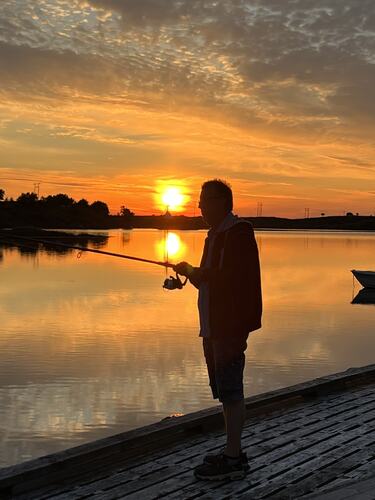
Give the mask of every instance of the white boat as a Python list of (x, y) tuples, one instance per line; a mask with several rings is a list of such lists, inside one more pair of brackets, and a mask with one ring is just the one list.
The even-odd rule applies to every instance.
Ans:
[(369, 271), (351, 270), (351, 271), (355, 277), (363, 287), (368, 288), (375, 288), (375, 272), (373, 271)]

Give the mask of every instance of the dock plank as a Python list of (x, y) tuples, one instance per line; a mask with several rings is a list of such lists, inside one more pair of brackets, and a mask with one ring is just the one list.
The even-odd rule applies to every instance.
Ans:
[[(263, 492), (267, 485), (272, 489), (275, 483), (288, 481), (289, 477), (295, 478), (308, 472), (305, 470), (310, 471), (314, 464), (320, 465), (320, 460), (323, 455), (343, 445), (343, 448), (347, 448), (347, 444), (356, 436), (355, 429), (346, 433), (344, 428), (342, 432), (332, 435), (328, 433), (324, 436), (319, 435), (319, 439), (314, 438), (313, 434), (304, 440), (298, 440), (298, 443), (293, 442), (285, 446), (256, 457), (250, 461), (251, 471), (244, 480), (234, 482), (221, 482), (212, 488), (220, 490), (220, 495), (226, 495), (240, 492), (244, 488), (248, 488), (250, 483), (254, 486), (259, 485), (260, 491)], [(203, 482), (200, 482), (192, 480), (189, 485), (180, 488), (181, 498), (191, 498), (199, 491), (201, 491)], [(375, 424), (370, 428), (363, 429), (363, 434), (370, 430), (375, 436)], [(171, 491), (164, 498), (173, 498), (175, 491)], [(364, 443), (368, 443), (368, 437), (365, 436)], [(329, 453), (329, 459), (333, 459), (331, 453)]]
[[(313, 430), (305, 425), (295, 432), (292, 439), (278, 436), (274, 438), (266, 445), (262, 444), (254, 445), (250, 441), (245, 448), (250, 447), (253, 451), (252, 458), (256, 463), (256, 469), (268, 466), (272, 469), (271, 475), (275, 473), (275, 468), (271, 468), (273, 463), (292, 456), (297, 462), (311, 457), (315, 457), (317, 450), (309, 448), (320, 443), (329, 441), (319, 448), (320, 453), (326, 448), (331, 449), (336, 446), (341, 440), (344, 444), (351, 441), (358, 432), (364, 432), (375, 431), (374, 427), (364, 426), (366, 421), (375, 419), (375, 404), (370, 408), (374, 414), (370, 416), (366, 415), (358, 419), (358, 410), (353, 408), (345, 414), (345, 418), (332, 422), (328, 429), (322, 429), (322, 424), (326, 425), (325, 421), (313, 425)], [(146, 483), (142, 482), (132, 494), (128, 486), (125, 491), (120, 485), (109, 490), (100, 498), (108, 499), (115, 498), (122, 493), (126, 493), (126, 498), (136, 498), (142, 490), (142, 499), (154, 498), (161, 495), (173, 498), (177, 490), (182, 494), (197, 494), (202, 489), (192, 475), (192, 469), (199, 464), (202, 453), (197, 456), (184, 458), (178, 462), (188, 462), (183, 472), (175, 468), (164, 470), (162, 476), (149, 476)], [(280, 462), (279, 466), (282, 471), (287, 464)], [(355, 428), (350, 430), (353, 425), (352, 418), (357, 422)], [(334, 434), (334, 430), (340, 430)]]
[[(122, 485), (126, 481), (138, 481), (146, 471), (149, 477), (154, 469), (157, 474), (162, 466), (166, 466), (177, 465), (184, 462), (190, 462), (195, 458), (201, 459), (202, 453), (217, 451), (224, 443), (224, 437), (222, 433), (220, 436), (212, 436), (212, 438), (204, 442), (200, 441), (195, 446), (185, 447), (180, 451), (176, 451), (172, 454), (160, 457), (156, 456), (153, 460), (138, 467), (134, 467), (129, 471), (120, 472), (91, 484), (87, 487), (82, 487), (71, 492), (71, 498), (78, 498), (82, 495), (95, 492), (99, 488), (101, 488), (121, 482)], [(282, 440), (279, 442), (275, 441), (274, 431), (269, 431), (266, 426), (259, 425), (259, 429), (248, 433), (244, 438), (244, 447), (247, 447), (247, 440), (251, 438), (252, 451), (259, 451), (263, 453), (281, 446), (285, 446), (290, 438), (283, 438), (283, 435), (295, 430), (295, 421), (291, 420), (289, 423), (288, 414), (283, 417), (277, 419), (279, 431), (278, 438)], [(323, 426), (327, 426), (326, 422), (318, 420), (318, 423), (308, 426), (304, 418), (301, 430), (301, 436), (305, 432), (319, 432)], [(163, 472), (167, 475), (170, 467)], [(152, 476), (148, 478), (148, 483), (152, 480)], [(53, 497), (59, 499), (64, 497), (63, 493), (61, 497)], [(330, 413), (331, 417), (336, 413)], [(283, 425), (286, 419), (287, 424)], [(258, 436), (258, 440), (254, 439)]]

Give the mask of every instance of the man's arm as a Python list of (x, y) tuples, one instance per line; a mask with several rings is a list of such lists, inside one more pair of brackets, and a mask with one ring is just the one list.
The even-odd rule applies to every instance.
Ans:
[(203, 268), (190, 266), (190, 264), (184, 261), (173, 266), (173, 270), (180, 275), (187, 277), (192, 284), (198, 289), (200, 284), (202, 281), (202, 274)]
[(198, 289), (203, 280), (203, 268), (198, 267), (194, 267), (192, 272), (189, 277), (188, 276), (190, 282)]

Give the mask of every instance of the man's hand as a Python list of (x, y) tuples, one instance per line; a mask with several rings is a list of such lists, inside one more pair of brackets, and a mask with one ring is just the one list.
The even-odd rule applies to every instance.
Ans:
[(182, 276), (188, 277), (192, 276), (191, 275), (194, 271), (194, 267), (188, 263), (184, 261), (173, 266), (173, 270), (178, 274)]

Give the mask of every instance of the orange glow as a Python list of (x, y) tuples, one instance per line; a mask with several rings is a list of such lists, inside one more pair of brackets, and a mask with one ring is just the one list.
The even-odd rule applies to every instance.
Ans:
[[(21, 115), (26, 124), (38, 122), (43, 138), (43, 147), (32, 140), (36, 133), (33, 129), (17, 133), (27, 140), (17, 145), (17, 156), (13, 155), (16, 136), (11, 139), (0, 139), (2, 154), (0, 187), (6, 190), (6, 196), (16, 198), (22, 191), (31, 191), (35, 182), (41, 181), (40, 196), (64, 192), (76, 199), (85, 198), (90, 202), (100, 199), (109, 205), (112, 214), (116, 214), (124, 204), (138, 215), (164, 213), (167, 207), (162, 198), (167, 188), (177, 188), (184, 197), (180, 205), (170, 209), (172, 214), (199, 215), (192, 206), (191, 197), (196, 202), (202, 184), (205, 180), (219, 176), (230, 182), (234, 193), (234, 211), (240, 215), (255, 216), (258, 202), (263, 202), (263, 215), (303, 217), (305, 207), (310, 207), (310, 216), (320, 216), (321, 212), (331, 215), (341, 215), (348, 210), (366, 214), (372, 206), (373, 193), (360, 187), (372, 179), (370, 169), (353, 169), (334, 158), (338, 151), (344, 158), (355, 155), (351, 147), (335, 142), (323, 144), (317, 149), (316, 144), (308, 145), (303, 141), (299, 144), (288, 145), (292, 160), (280, 155), (280, 145), (274, 137), (251, 136), (252, 153), (249, 157), (248, 144), (250, 135), (248, 131), (215, 121), (208, 115), (200, 118), (187, 112), (171, 115), (162, 110), (148, 110), (131, 107), (125, 110), (102, 103), (64, 103), (52, 110), (36, 107), (33, 102), (19, 104), (9, 99), (6, 104), (0, 104), (0, 112), (10, 121), (12, 116)], [(116, 137), (123, 137), (131, 131), (132, 136), (149, 136), (155, 139), (145, 144), (140, 140), (135, 144), (113, 143), (113, 137), (107, 137), (97, 124), (102, 122), (114, 124)], [(362, 147), (359, 160), (370, 163), (373, 156), (370, 145)], [(103, 133), (81, 137), (77, 132), (83, 128)], [(340, 184), (335, 180), (328, 182), (322, 171), (329, 172), (332, 179), (340, 179)], [(239, 165), (246, 165), (246, 175), (242, 175)], [(298, 182), (302, 173), (310, 182)], [(72, 169), (67, 169), (67, 162), (72, 160)], [(108, 168), (112, 175), (103, 175)], [(74, 142), (65, 147), (73, 136)], [(355, 177), (358, 187), (353, 189)], [(106, 149), (99, 155), (98, 148)]]
[(187, 203), (190, 197), (187, 193), (187, 187), (180, 181), (170, 181), (158, 180), (156, 187), (155, 200), (155, 204), (160, 211), (165, 212), (166, 210), (174, 212), (181, 212), (185, 211)]

